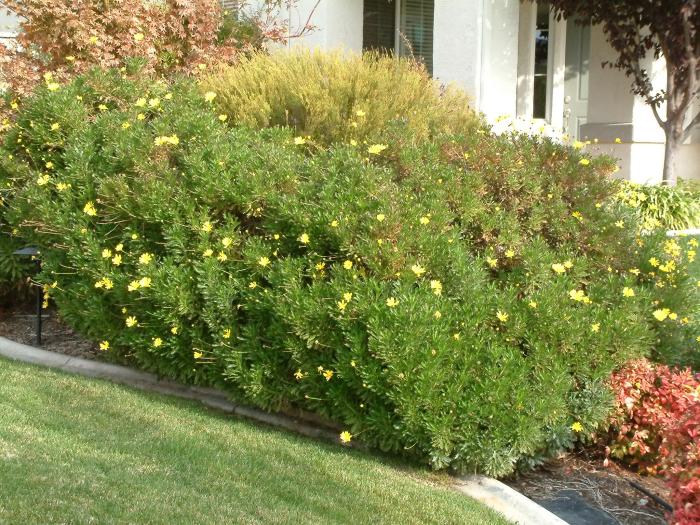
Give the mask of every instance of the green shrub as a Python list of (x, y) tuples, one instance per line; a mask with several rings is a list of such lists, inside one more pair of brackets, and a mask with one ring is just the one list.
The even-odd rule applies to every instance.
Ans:
[(635, 210), (639, 218), (641, 227), (648, 230), (660, 228), (666, 230), (681, 230), (689, 228), (700, 227), (700, 191), (689, 184), (671, 187), (663, 185), (643, 185), (627, 182), (622, 187), (618, 197), (621, 201)]
[(12, 237), (0, 230), (0, 306), (6, 305), (21, 301), (26, 298), (27, 290), (25, 286), (24, 280), (29, 274), (31, 270), (30, 266), (26, 261), (14, 255), (13, 252), (22, 247), (20, 240)]
[(29, 261), (14, 255), (15, 251), (23, 247), (23, 240), (17, 236), (14, 228), (10, 228), (3, 220), (4, 212), (11, 189), (1, 184), (0, 189), (0, 307), (21, 302), (26, 299), (28, 290), (25, 284), (25, 278), (31, 273), (31, 265)]
[[(606, 175), (614, 165), (605, 158), (583, 159), (578, 151), (542, 139), (493, 135), (485, 128), (420, 140), (409, 120), (395, 119), (363, 144), (338, 143), (327, 149), (296, 143), (291, 130), (228, 128), (196, 86), (184, 81), (171, 86), (125, 79), (115, 72), (96, 72), (52, 93), (42, 89), (24, 107), (0, 151), (0, 185), (10, 188), (6, 219), (25, 239), (42, 247), (45, 261), (42, 277), (65, 320), (114, 354), (156, 373), (192, 383), (223, 387), (237, 398), (267, 409), (302, 407), (343, 424), (351, 434), (368, 445), (420, 459), (437, 468), (474, 469), (498, 476), (512, 471), (518, 462), (556, 451), (596, 427), (610, 403), (601, 386), (615, 367), (650, 352), (654, 344), (676, 344), (667, 334), (694, 326), (681, 320), (697, 314), (698, 287), (689, 287), (680, 256), (659, 237), (637, 238), (633, 217), (612, 198), (619, 189)], [(668, 272), (649, 265), (656, 256)], [(662, 321), (653, 315), (669, 307)]]
[(468, 99), (462, 92), (454, 89), (442, 90), (421, 66), (409, 60), (369, 53), (362, 56), (304, 51), (276, 54), (256, 53), (240, 60), (236, 66), (223, 68), (202, 82), (202, 90), (216, 93), (215, 104), (234, 124), (257, 127), (291, 126), (297, 135), (310, 138), (317, 144), (328, 144), (336, 142), (363, 141), (393, 122), (400, 121), (419, 139), (441, 131), (457, 131), (476, 126), (479, 120), (468, 105)]

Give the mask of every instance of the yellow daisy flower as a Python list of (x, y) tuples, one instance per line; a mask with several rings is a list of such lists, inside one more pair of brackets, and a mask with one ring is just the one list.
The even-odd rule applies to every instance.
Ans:
[(422, 276), (426, 271), (420, 264), (417, 263), (411, 266), (411, 268), (412, 272), (418, 277)]
[(94, 205), (91, 200), (84, 205), (83, 212), (89, 216), (95, 216), (97, 213)]
[(551, 267), (554, 272), (558, 274), (562, 274), (566, 272), (566, 268), (563, 264), (559, 263), (553, 263)]
[(373, 145), (368, 147), (368, 152), (369, 154), (378, 155), (388, 147), (387, 145), (381, 144), (375, 144)]
[(653, 312), (653, 316), (659, 321), (663, 321), (670, 315), (671, 311), (667, 308), (662, 308), (664, 309), (658, 309)]

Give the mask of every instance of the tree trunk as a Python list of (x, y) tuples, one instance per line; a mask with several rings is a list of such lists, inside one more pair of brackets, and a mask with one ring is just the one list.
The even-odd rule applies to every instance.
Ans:
[(681, 145), (681, 137), (674, 128), (677, 128), (669, 123), (668, 123), (664, 130), (666, 138), (665, 143), (665, 151), (662, 180), (664, 185), (671, 186), (675, 186), (677, 182), (677, 169), (676, 163), (680, 145)]

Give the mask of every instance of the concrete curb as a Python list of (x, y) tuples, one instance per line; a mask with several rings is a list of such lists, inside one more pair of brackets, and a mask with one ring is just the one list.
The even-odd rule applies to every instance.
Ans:
[[(61, 370), (89, 377), (109, 380), (117, 383), (131, 386), (141, 390), (159, 393), (197, 401), (206, 406), (249, 419), (302, 434), (317, 439), (339, 442), (338, 433), (311, 425), (300, 418), (295, 418), (282, 414), (269, 413), (250, 407), (231, 402), (226, 394), (214, 389), (188, 386), (161, 379), (152, 374), (138, 371), (125, 367), (51, 352), (15, 342), (0, 336), (0, 356), (27, 363)], [(567, 523), (515, 490), (492, 478), (477, 475), (456, 478), (454, 486), (457, 490), (491, 508), (515, 523), (521, 525), (568, 525)]]
[(665, 234), (669, 237), (674, 237), (690, 235), (700, 235), (700, 228), (691, 228), (683, 230), (668, 230)]
[(461, 492), (499, 512), (507, 519), (519, 525), (568, 525), (568, 523), (517, 491), (495, 479), (479, 475), (458, 477), (454, 487)]

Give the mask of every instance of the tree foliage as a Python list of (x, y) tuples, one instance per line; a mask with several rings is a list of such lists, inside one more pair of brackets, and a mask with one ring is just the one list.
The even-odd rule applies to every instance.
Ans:
[[(0, 4), (16, 14), (20, 20), (20, 31), (12, 47), (0, 46), (0, 76), (8, 83), (12, 94), (21, 96), (30, 93), (44, 76), (48, 83), (65, 81), (93, 67), (122, 67), (129, 58), (137, 61), (142, 74), (192, 73), (217, 63), (233, 63), (241, 50), (260, 47), (267, 40), (279, 41), (294, 35), (277, 15), (280, 5), (275, 1), (265, 1), (258, 10), (240, 8), (236, 14), (224, 12), (218, 0), (165, 0), (152, 2), (140, 0), (0, 0)], [(295, 31), (300, 33), (306, 30), (306, 26)]]

